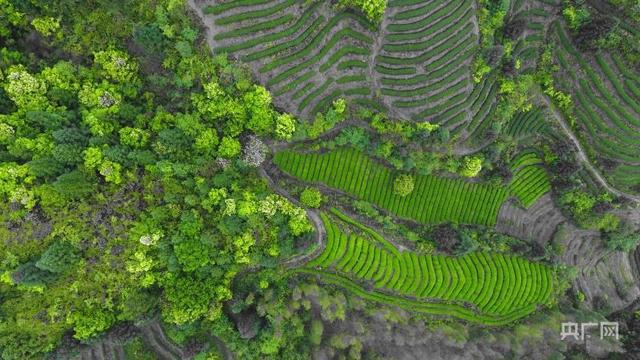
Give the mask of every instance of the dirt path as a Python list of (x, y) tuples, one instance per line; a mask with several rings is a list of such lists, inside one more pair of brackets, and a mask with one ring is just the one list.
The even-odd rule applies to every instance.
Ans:
[(571, 129), (558, 109), (554, 106), (546, 95), (542, 95), (541, 97), (556, 119), (563, 131), (568, 137), (577, 149), (577, 159), (585, 165), (588, 170), (592, 173), (598, 183), (599, 183), (608, 191), (620, 197), (626, 198), (640, 204), (640, 196), (637, 196), (623, 192), (612, 187), (589, 160), (587, 155), (576, 136), (573, 133)]

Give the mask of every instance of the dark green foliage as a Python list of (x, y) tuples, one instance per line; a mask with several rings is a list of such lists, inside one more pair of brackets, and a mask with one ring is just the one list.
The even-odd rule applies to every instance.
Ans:
[(79, 258), (76, 250), (73, 245), (63, 241), (56, 241), (47, 248), (35, 265), (39, 269), (48, 271), (52, 273), (63, 273), (69, 271), (78, 262)]

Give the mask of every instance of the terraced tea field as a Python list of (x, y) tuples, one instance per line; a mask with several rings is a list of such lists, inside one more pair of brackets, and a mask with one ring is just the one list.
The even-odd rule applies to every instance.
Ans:
[(451, 316), (469, 321), (492, 325), (504, 324), (523, 317), (535, 311), (538, 305), (547, 303), (550, 299), (554, 281), (553, 272), (547, 266), (512, 256), (486, 253), (474, 253), (455, 258), (441, 255), (423, 255), (410, 251), (400, 251), (374, 231), (358, 223), (333, 208), (332, 215), (321, 214), (327, 233), (327, 243), (323, 252), (304, 267), (294, 271), (318, 275), (324, 281), (343, 287), (366, 299), (399, 306), (431, 314)]
[(211, 3), (203, 8), (202, 15), (210, 30), (212, 48), (219, 53), (228, 53), (250, 64), (260, 81), (268, 87), (274, 95), (276, 104), (299, 116), (311, 118), (338, 97), (343, 97), (366, 106), (383, 106), (393, 117), (432, 121), (462, 131), (466, 124), (486, 113), (490, 105), (484, 105), (493, 86), (484, 83), (474, 87), (470, 77), (470, 64), (478, 47), (478, 33), (474, 0), (446, 1), (390, 0), (381, 24), (371, 24), (363, 16), (351, 11), (337, 11), (330, 2), (283, 0), (233, 0), (222, 3)]
[(633, 191), (632, 186), (637, 187), (640, 183), (640, 145), (640, 82), (640, 77), (616, 54), (597, 53), (591, 58), (582, 54), (575, 48), (566, 32), (557, 21), (553, 27), (553, 34), (558, 43), (555, 54), (562, 70), (555, 79), (562, 88), (572, 93), (575, 105), (577, 120), (584, 136), (583, 142), (593, 160), (597, 160), (612, 184), (622, 190)]
[(537, 135), (546, 135), (548, 129), (548, 125), (545, 120), (544, 110), (540, 108), (536, 108), (529, 111), (517, 113), (509, 122), (505, 131), (505, 133), (511, 136), (515, 139), (519, 140)]
[(523, 163), (514, 165), (515, 174), (514, 179), (510, 186), (503, 186), (469, 182), (459, 179), (453, 179), (435, 176), (415, 176), (415, 187), (412, 193), (404, 197), (393, 194), (393, 184), (396, 174), (390, 169), (354, 149), (341, 148), (324, 153), (298, 153), (289, 150), (276, 153), (273, 160), (281, 170), (301, 180), (312, 183), (320, 183), (358, 198), (372, 203), (396, 216), (422, 223), (437, 223), (450, 222), (491, 226), (495, 224), (499, 209), (510, 194), (519, 198), (524, 206), (529, 206), (550, 189), (545, 171), (536, 163), (531, 163), (531, 159), (523, 158)]
[(526, 209), (543, 195), (551, 190), (551, 186), (546, 171), (542, 165), (542, 161), (535, 152), (525, 152), (517, 157), (511, 165), (511, 170), (513, 177), (510, 187), (511, 192), (520, 202)]

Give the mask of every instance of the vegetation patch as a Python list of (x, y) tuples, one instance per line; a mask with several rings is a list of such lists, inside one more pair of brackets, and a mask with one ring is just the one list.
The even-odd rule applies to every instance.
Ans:
[(473, 253), (458, 257), (435, 255), (425, 255), (410, 251), (400, 251), (374, 231), (358, 223), (332, 208), (335, 219), (326, 214), (320, 215), (327, 230), (327, 244), (323, 252), (304, 267), (294, 271), (319, 275), (322, 279), (345, 288), (364, 298), (392, 305), (417, 309), (422, 312), (439, 315), (445, 315), (490, 325), (503, 324), (525, 316), (536, 310), (538, 305), (550, 303), (555, 274), (549, 267), (520, 258), (496, 253)]

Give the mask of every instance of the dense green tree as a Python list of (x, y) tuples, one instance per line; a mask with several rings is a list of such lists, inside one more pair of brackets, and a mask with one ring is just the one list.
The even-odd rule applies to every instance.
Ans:
[(473, 177), (477, 176), (480, 172), (482, 168), (482, 158), (475, 156), (469, 156), (464, 158), (464, 159), (459, 170), (459, 175), (466, 177)]
[(614, 250), (618, 250), (626, 252), (633, 251), (640, 243), (640, 232), (627, 222), (623, 222), (618, 229), (605, 234), (605, 239), (607, 247)]
[(63, 241), (57, 241), (50, 245), (35, 264), (39, 269), (48, 271), (54, 273), (63, 273), (69, 270), (78, 262), (79, 258), (73, 245)]
[(322, 200), (322, 195), (318, 189), (307, 187), (301, 192), (300, 197), (300, 202), (307, 207), (316, 208), (320, 207)]

